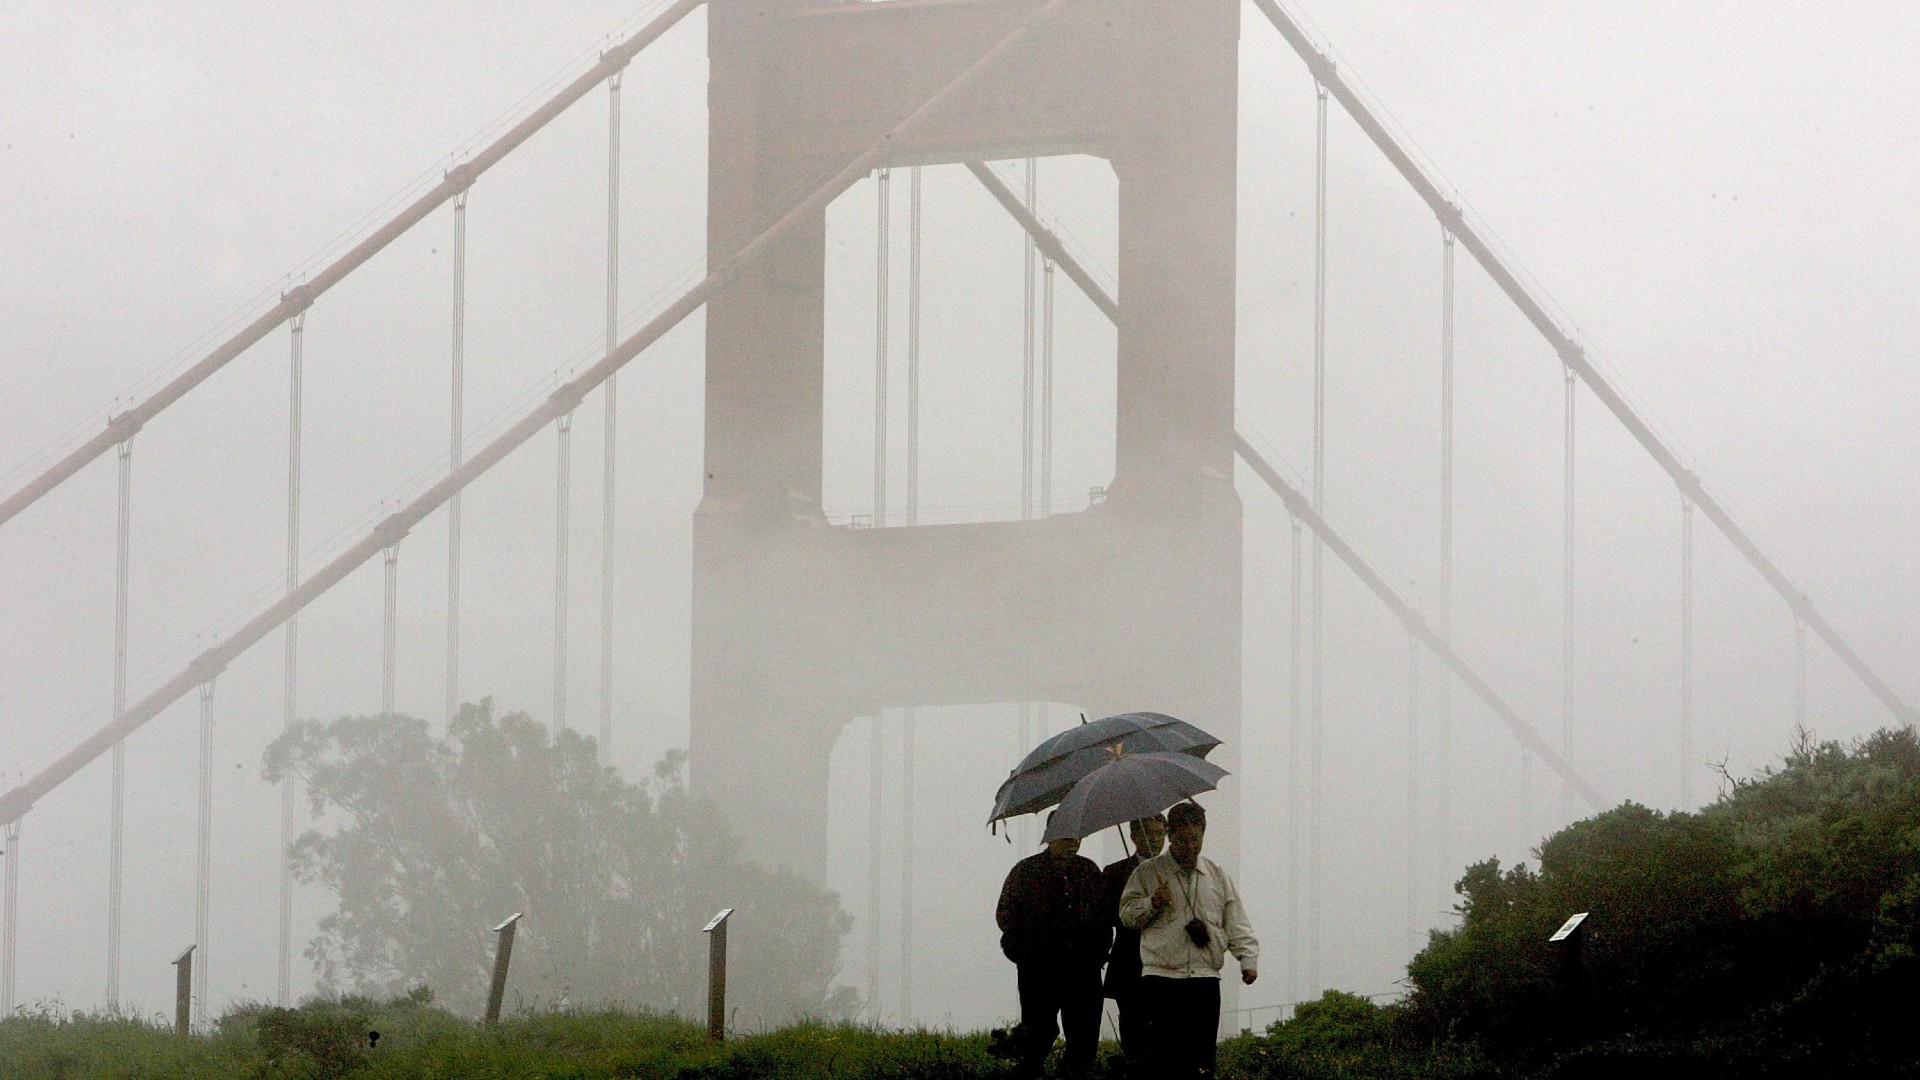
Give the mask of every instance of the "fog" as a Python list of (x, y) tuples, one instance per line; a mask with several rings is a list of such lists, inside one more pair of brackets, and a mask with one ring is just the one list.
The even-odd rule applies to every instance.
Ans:
[[(1920, 700), (1920, 427), (1920, 169), (1919, 12), (1895, 5), (1564, 3), (1401, 6), (1306, 0), (1296, 6), (1594, 347), (1601, 365), (1898, 693)], [(209, 344), (453, 159), (635, 23), (626, 4), (381, 6), (356, 1), (252, 7), (70, 3), (0, 11), (0, 491), (8, 491)], [(1427, 927), (1446, 925), (1451, 883), (1471, 860), (1515, 860), (1577, 812), (1464, 688), (1452, 692), (1452, 845), (1434, 848), (1440, 667), (1418, 659), (1419, 807), (1408, 829), (1408, 641), (1398, 622), (1334, 559), (1326, 567), (1324, 868), (1317, 986), (1287, 911), (1289, 536), (1286, 511), (1244, 467), (1244, 710), (1235, 774), (1210, 801), (1241, 806), (1237, 873), (1268, 959), (1241, 1006), (1271, 1006), (1326, 987), (1389, 995)], [(1694, 761), (1679, 749), (1680, 505), (1672, 484), (1584, 389), (1580, 394), (1572, 762), (1609, 800), (1678, 808), (1684, 769), (1697, 802), (1777, 756), (1795, 724), (1792, 620), (1783, 603), (1705, 521), (1697, 522)], [(1440, 231), (1424, 206), (1336, 106), (1329, 145), (1326, 515), (1419, 607), (1438, 608)], [(873, 719), (850, 718), (832, 752), (823, 877), (854, 917), (841, 972), (879, 1019), (981, 1027), (1017, 1011), (990, 911), (1004, 871), (1029, 849), (983, 828), (994, 787), (1024, 749), (1018, 704), (917, 710), (912, 1017), (900, 1002), (901, 712), (883, 712), (878, 918), (868, 911)], [(1458, 264), (1455, 639), (1463, 653), (1557, 746), (1560, 735), (1561, 371), (1553, 354), (1462, 250)], [(284, 553), (288, 334), (279, 330), (134, 439), (130, 681), (136, 699), (280, 591)], [(303, 545), (311, 560), (340, 549), (445, 465), (453, 225), (442, 209), (315, 305), (306, 329)], [(515, 420), (599, 348), (604, 305), (606, 93), (595, 91), (474, 186), (468, 215), (467, 445)], [(937, 522), (1012, 520), (1020, 504), (1021, 231), (961, 167), (941, 164), (925, 176), (921, 519)], [(692, 514), (702, 495), (703, 337), (696, 315), (621, 373), (614, 761), (634, 776), (689, 739)], [(1241, 26), (1237, 406), (1239, 428), (1296, 478), (1311, 466), (1314, 88), (1299, 60), (1250, 6)], [(9, 787), (111, 717), (115, 471), (104, 459), (0, 530), (0, 787)], [(553, 690), (554, 437), (543, 433), (466, 492), (461, 692), (549, 716)], [(622, 313), (630, 328), (704, 268), (707, 141), (705, 15), (698, 11), (633, 63), (623, 88)], [(279, 730), (281, 649), (274, 634), (218, 680), (211, 1005), (272, 996), (278, 793), (261, 780), (261, 750)], [(25, 822), (17, 1000), (99, 1004), (105, 985), (108, 770), (101, 761), (40, 802)], [(129, 740), (124, 1001), (161, 1008), (192, 930), (196, 707), (184, 699)], [(865, 180), (828, 210), (824, 510), (841, 525), (872, 511), (875, 183)], [(1081, 511), (1114, 470), (1115, 330), (1063, 277), (1056, 320), (1055, 509)], [(300, 715), (325, 718), (380, 710), (382, 581), (369, 564), (301, 616)], [(591, 732), (597, 717), (601, 403), (592, 395), (573, 428), (569, 720)], [(409, 535), (400, 552), (398, 711), (439, 718), (444, 694), (445, 515)], [(1039, 203), (1097, 273), (1117, 283), (1115, 174), (1103, 161), (1077, 155), (1041, 160)], [(1810, 642), (1806, 720), (1824, 738), (1861, 735), (1890, 717), (1830, 652)], [(905, 363), (906, 183), (893, 173), (892, 355)], [(308, 889), (296, 897), (296, 943), (309, 938), (330, 897)], [(1050, 702), (1029, 739), (1073, 723), (1086, 702)], [(891, 437), (904, 430), (904, 367), (895, 366)], [(1409, 843), (1418, 854), (1415, 896), (1404, 888)]]

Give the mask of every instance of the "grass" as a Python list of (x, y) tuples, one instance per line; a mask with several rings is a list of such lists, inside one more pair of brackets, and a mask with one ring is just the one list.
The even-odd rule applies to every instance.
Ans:
[[(420, 1001), (373, 1002), (350, 999), (313, 1002), (293, 1010), (244, 1005), (221, 1017), (211, 1033), (180, 1037), (158, 1018), (40, 1009), (0, 1020), (0, 1075), (9, 1080), (65, 1080), (79, 1078), (316, 1080), (590, 1078), (729, 1080), (736, 1078), (923, 1078), (953, 1080), (1003, 1076), (1007, 1064), (990, 1052), (991, 1034), (882, 1031), (849, 1025), (805, 1025), (736, 1038), (719, 1047), (708, 1041), (704, 1027), (675, 1018), (611, 1011), (545, 1013), (514, 1018), (490, 1029)], [(370, 1031), (381, 1035), (369, 1046)]]

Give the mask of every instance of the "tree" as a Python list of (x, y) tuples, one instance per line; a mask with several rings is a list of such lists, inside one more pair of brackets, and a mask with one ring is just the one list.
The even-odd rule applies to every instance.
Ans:
[(291, 852), (299, 879), (326, 886), (339, 900), (307, 950), (323, 990), (389, 995), (423, 984), (451, 1006), (475, 1010), (484, 996), (491, 960), (490, 927), (515, 910), (526, 913), (515, 946), (510, 999), (538, 1005), (616, 1004), (693, 1015), (705, 1009), (705, 943), (699, 927), (721, 906), (738, 909), (730, 928), (730, 1007), (746, 1026), (851, 1016), (857, 1004), (853, 990), (832, 987), (841, 942), (852, 923), (834, 895), (787, 871), (771, 871), (745, 860), (718, 810), (689, 796), (683, 780), (684, 752), (668, 754), (649, 779), (635, 784), (597, 762), (594, 741), (565, 729), (553, 735), (522, 712), (494, 717), (490, 701), (465, 705), (440, 738), (421, 720), (393, 715), (300, 722), (266, 751), (266, 778), (277, 783), (296, 776), (306, 789), (315, 827), (297, 839)]

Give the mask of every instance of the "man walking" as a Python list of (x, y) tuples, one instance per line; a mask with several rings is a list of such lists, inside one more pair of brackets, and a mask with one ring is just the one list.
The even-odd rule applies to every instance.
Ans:
[(1134, 853), (1103, 868), (1103, 912), (1115, 929), (1113, 945), (1107, 961), (1104, 984), (1105, 996), (1115, 1001), (1118, 1012), (1118, 1033), (1130, 1076), (1147, 1076), (1144, 1067), (1149, 1041), (1147, 1030), (1151, 1017), (1148, 1007), (1137, 998), (1141, 976), (1140, 933), (1120, 922), (1120, 902), (1133, 871), (1143, 862), (1160, 854), (1166, 840), (1166, 815), (1156, 814), (1131, 822), (1129, 830)]
[(1098, 1043), (1101, 1002), (1100, 969), (1109, 946), (1111, 931), (1102, 906), (1100, 868), (1078, 853), (1080, 840), (1069, 838), (1049, 842), (1044, 850), (1015, 864), (1005, 881), (995, 913), (1004, 954), (1016, 964), (1021, 1018), (1021, 1054), (1017, 1076), (1037, 1079), (1059, 1031), (1064, 1030), (1066, 1044), (1063, 1068), (1070, 1075), (1090, 1070)]
[(1143, 862), (1133, 873), (1125, 889), (1120, 907), (1122, 925), (1140, 931), (1141, 998), (1153, 1014), (1149, 1059), (1153, 1076), (1175, 1078), (1211, 1077), (1214, 1073), (1220, 1005), (1220, 973), (1226, 953), (1231, 951), (1239, 963), (1243, 983), (1252, 984), (1257, 978), (1258, 946), (1234, 882), (1219, 865), (1201, 855), (1206, 825), (1205, 811), (1196, 803), (1184, 802), (1168, 811), (1168, 853)]

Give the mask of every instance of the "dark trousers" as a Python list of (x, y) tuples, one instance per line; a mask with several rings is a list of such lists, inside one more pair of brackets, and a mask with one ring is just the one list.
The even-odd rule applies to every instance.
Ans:
[(1108, 990), (1118, 1009), (1118, 1033), (1126, 1066), (1125, 1076), (1143, 1078), (1151, 1075), (1146, 1067), (1151, 1045), (1151, 1005), (1142, 997), (1137, 976), (1122, 987)]
[(1149, 1066), (1152, 1076), (1174, 1080), (1214, 1076), (1220, 1004), (1220, 980), (1213, 977), (1177, 978), (1143, 976), (1139, 996), (1151, 1016), (1149, 1035)]
[(1023, 1036), (1018, 1076), (1038, 1077), (1057, 1035), (1064, 1030), (1066, 1045), (1063, 1066), (1067, 1072), (1084, 1072), (1092, 1067), (1097, 1047), (1103, 997), (1098, 966), (1063, 961), (1030, 963), (1018, 965), (1018, 988)]

